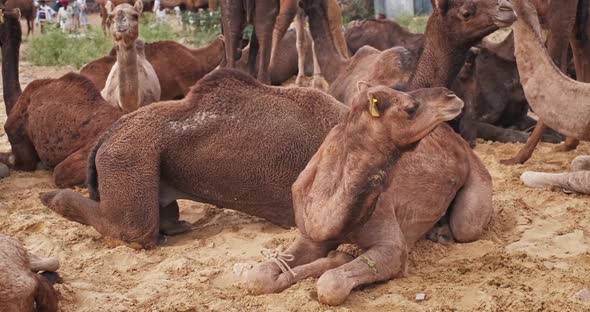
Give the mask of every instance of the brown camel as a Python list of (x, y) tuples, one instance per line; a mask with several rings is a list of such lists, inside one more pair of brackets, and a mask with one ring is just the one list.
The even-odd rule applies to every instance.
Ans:
[(217, 0), (162, 0), (161, 3), (161, 8), (174, 8), (175, 6), (179, 6), (181, 10), (186, 10), (195, 11), (199, 9), (204, 9), (206, 8), (210, 10), (216, 10), (217, 6)]
[(137, 110), (140, 106), (144, 106), (160, 100), (161, 92), (159, 80), (154, 69), (145, 56), (143, 41), (138, 40), (139, 30), (139, 17), (143, 9), (143, 2), (139, 0), (132, 6), (126, 3), (119, 5), (113, 9), (107, 6), (107, 13), (111, 19), (115, 19), (111, 23), (111, 33), (115, 42), (116, 62), (110, 72), (101, 94), (107, 102), (127, 113)]
[(346, 43), (352, 56), (361, 48), (366, 45), (371, 46), (381, 51), (398, 46), (402, 46), (408, 49), (416, 56), (420, 55), (423, 47), (424, 35), (412, 33), (396, 22), (392, 20), (386, 19), (372, 20), (358, 20), (350, 22), (346, 27), (345, 36)]
[(222, 20), (223, 32), (225, 40), (225, 51), (228, 68), (236, 68), (236, 63), (239, 57), (238, 49), (238, 45), (245, 27), (249, 23), (253, 23), (253, 31), (250, 45), (248, 65), (250, 74), (255, 75), (259, 81), (266, 84), (270, 84), (270, 76), (269, 67), (272, 45), (273, 29), (275, 24), (275, 20), (279, 9), (279, 1), (275, 0), (222, 0), (221, 5)]
[[(13, 108), (11, 102), (6, 102), (8, 117), (4, 127), (12, 148), (12, 154), (2, 154), (0, 160), (7, 162), (18, 170), (33, 171), (40, 160), (46, 167), (54, 168), (53, 174), (55, 183), (58, 187), (71, 187), (84, 184), (86, 177), (86, 166), (88, 153), (97, 137), (124, 113), (104, 100), (99, 91), (87, 78), (71, 72), (58, 79), (42, 79), (31, 82), (22, 93)], [(114, 9), (115, 16), (120, 9), (135, 12), (129, 4), (123, 4)], [(119, 30), (123, 29), (118, 23), (129, 24), (123, 19), (115, 19), (114, 23)], [(9, 82), (15, 85), (7, 90), (17, 89), (18, 80)], [(140, 82), (127, 80), (128, 85), (137, 86)], [(9, 59), (18, 59), (18, 55)], [(5, 98), (8, 97), (4, 88)], [(134, 94), (133, 90), (127, 90)]]
[[(53, 312), (58, 310), (58, 298), (52, 285), (58, 278), (58, 274), (54, 272), (59, 268), (59, 261), (55, 258), (47, 258), (43, 259), (28, 251), (16, 240), (5, 235), (0, 234), (0, 281), (0, 293), (3, 297), (0, 301), (0, 311), (42, 311)], [(39, 271), (45, 271), (41, 274), (38, 274)]]
[(132, 5), (134, 4), (134, 0), (96, 0), (96, 2), (99, 6), (99, 12), (101, 19), (101, 26), (105, 34), (110, 27), (109, 23), (109, 19), (107, 11), (107, 2), (111, 3), (113, 7), (115, 7), (121, 4), (126, 3)]
[[(590, 1), (586, 0), (561, 1), (543, 0), (536, 0), (531, 4), (537, 8), (537, 12), (540, 16), (540, 26), (548, 30), (547, 47), (548, 53), (555, 65), (565, 73), (567, 68), (567, 61), (568, 43), (572, 47), (577, 79), (583, 82), (590, 82), (590, 41), (588, 37), (590, 32), (590, 20), (588, 10), (590, 10)], [(522, 164), (529, 159), (540, 139), (542, 133), (548, 128), (544, 120), (541, 117), (524, 147), (512, 158), (500, 161), (504, 165)], [(575, 149), (579, 142), (575, 137), (569, 137), (559, 150), (564, 151)]]
[(529, 187), (542, 188), (555, 188), (568, 192), (572, 192), (590, 195), (590, 156), (577, 156), (572, 162), (570, 167), (572, 172), (568, 173), (552, 173), (532, 172), (528, 171), (523, 173), (520, 178), (523, 183)]
[[(476, 2), (468, 1), (461, 5), (453, 0), (448, 2), (449, 7), (444, 7), (429, 18), (425, 34), (423, 52), (416, 61), (412, 54), (403, 48), (397, 47), (383, 51), (367, 46), (360, 49), (349, 61), (342, 58), (334, 51), (330, 38), (321, 35), (327, 33), (324, 25), (317, 23), (313, 26), (314, 17), (310, 16), (311, 29), (318, 51), (323, 51), (318, 57), (322, 71), (330, 85), (329, 93), (346, 104), (350, 103), (356, 92), (354, 87), (355, 81), (364, 80), (376, 85), (387, 85), (392, 86), (402, 83), (407, 83), (410, 78), (417, 83), (425, 87), (436, 86), (450, 87), (448, 77), (455, 77), (460, 70), (471, 46), (500, 27), (510, 25), (514, 17), (509, 3), (505, 0), (500, 1), (501, 5), (496, 1), (485, 0)], [(422, 83), (421, 80), (431, 79), (425, 77), (437, 77), (438, 81), (427, 84)], [(464, 12), (466, 17), (457, 17)], [(453, 33), (447, 30), (454, 29)]]
[[(295, 19), (297, 35), (297, 44), (296, 44), (298, 59), (298, 70), (296, 84), (300, 86), (303, 84), (303, 78), (305, 75), (305, 63), (309, 45), (304, 26), (305, 22), (305, 15), (298, 4), (300, 0), (282, 0), (280, 3), (280, 10), (277, 16), (274, 28), (272, 49), (269, 67), (271, 74), (275, 71), (274, 66), (281, 66), (283, 55), (280, 53), (279, 46), (286, 31), (291, 23)], [(349, 57), (348, 49), (342, 31), (342, 13), (337, 0), (327, 0), (328, 20), (326, 21), (330, 27), (330, 32), (336, 44), (337, 50), (341, 57), (345, 58)], [(322, 84), (321, 70), (315, 54), (315, 49), (312, 48), (314, 67), (312, 86), (321, 88)]]
[[(299, 67), (303, 65), (303, 75), (308, 76), (313, 75), (314, 67), (312, 56), (311, 36), (308, 30), (303, 31), (306, 39), (301, 42), (296, 41), (299, 35), (294, 28), (286, 32), (279, 44), (276, 51), (280, 56), (275, 63), (270, 69), (271, 85), (281, 85), (294, 76), (299, 75), (300, 71)], [(248, 71), (248, 63), (249, 45), (242, 50), (241, 58), (235, 66), (239, 69), (246, 72)], [(303, 63), (299, 63), (298, 49), (305, 49)], [(297, 47), (298, 43), (304, 45), (301, 47)]]
[[(196, 49), (192, 49), (174, 41), (162, 41), (145, 44), (145, 55), (147, 60), (153, 67), (158, 78), (161, 89), (161, 100), (171, 100), (183, 98), (188, 92), (191, 86), (205, 75), (220, 65), (224, 57), (224, 47), (223, 36), (220, 35), (207, 47)], [(80, 73), (91, 80), (98, 89), (103, 89), (110, 71), (117, 59), (114, 48), (109, 55), (98, 59), (87, 64), (80, 69)]]
[(27, 21), (27, 37), (34, 32), (34, 22), (36, 15), (36, 8), (33, 0), (6, 0), (4, 3), (4, 8), (7, 10), (19, 9), (21, 13), (21, 17)]
[(514, 24), (515, 37), (516, 59), (522, 84), (529, 103), (537, 115), (550, 127), (568, 136), (583, 140), (590, 140), (590, 108), (585, 102), (590, 96), (590, 84), (581, 82), (571, 79), (558, 70), (545, 49), (541, 37), (539, 21), (534, 7), (526, 0), (516, 0), (520, 20)]

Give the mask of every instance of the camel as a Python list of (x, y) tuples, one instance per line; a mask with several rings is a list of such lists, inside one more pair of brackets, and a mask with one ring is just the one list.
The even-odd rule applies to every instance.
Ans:
[(167, 8), (171, 9), (177, 6), (179, 6), (181, 10), (185, 10), (196, 11), (199, 9), (204, 9), (206, 8), (210, 10), (216, 10), (217, 6), (217, 0), (165, 0), (161, 1), (161, 8)]
[[(224, 56), (224, 44), (223, 36), (221, 35), (214, 39), (207, 47), (196, 49), (192, 49), (174, 41), (161, 41), (145, 44), (145, 58), (153, 67), (158, 78), (161, 89), (161, 100), (171, 100), (183, 98), (188, 92), (190, 88), (198, 80), (221, 64)], [(117, 59), (115, 49), (113, 49), (109, 55), (98, 59), (85, 65), (80, 69), (80, 73), (91, 80), (98, 89), (103, 89), (110, 71)]]
[(6, 0), (4, 3), (4, 8), (7, 10), (19, 9), (21, 13), (21, 17), (27, 21), (27, 37), (34, 32), (34, 22), (36, 15), (36, 8), (33, 0)]
[[(0, 155), (0, 160), (18, 170), (34, 171), (39, 161), (45, 166), (53, 169), (54, 182), (59, 188), (84, 185), (86, 177), (86, 164), (89, 151), (97, 137), (124, 114), (121, 110), (107, 102), (90, 80), (78, 74), (70, 73), (56, 79), (42, 79), (31, 82), (13, 104), (12, 100), (6, 102), (7, 120), (4, 127), (12, 148), (12, 153), (4, 153)], [(3, 54), (13, 53), (2, 61), (8, 75), (3, 77), (3, 82), (10, 86), (4, 89), (4, 98), (13, 99), (15, 90), (20, 90), (18, 79), (6, 79), (17, 74), (18, 66), (9, 63), (18, 60), (18, 49), (2, 44)], [(121, 10), (127, 12), (138, 12), (127, 4), (123, 4), (115, 8), (114, 15)], [(116, 18), (115, 23), (119, 30), (124, 29), (118, 23), (125, 20)], [(128, 85), (136, 86), (140, 83), (127, 80)], [(132, 90), (128, 90), (131, 94), (137, 94)]]
[[(53, 312), (58, 310), (58, 298), (52, 286), (57, 280), (59, 276), (55, 272), (59, 267), (59, 261), (55, 258), (42, 258), (26, 250), (18, 241), (5, 235), (0, 234), (0, 281), (0, 294), (2, 294), (2, 300), (0, 300), (0, 311), (49, 311)], [(39, 271), (45, 271), (39, 275)]]
[(568, 173), (547, 173), (526, 171), (520, 176), (521, 181), (527, 186), (537, 188), (549, 188), (561, 190), (567, 192), (571, 192), (590, 195), (590, 156), (585, 155), (576, 157), (572, 162), (570, 166), (572, 172)]
[[(299, 34), (295, 29), (290, 29), (285, 33), (276, 50), (280, 56), (270, 69), (271, 85), (281, 85), (296, 75), (300, 77), (313, 75), (317, 67), (314, 68), (312, 52), (311, 36), (308, 30), (303, 31), (306, 39), (301, 42), (296, 41)], [(248, 65), (249, 45), (242, 50), (241, 58), (236, 64), (236, 68), (248, 73)], [(302, 55), (303, 64), (299, 63), (300, 58), (298, 49), (306, 51)], [(304, 67), (301, 75), (300, 73), (300, 66)], [(304, 46), (297, 47), (298, 43)]]
[(269, 67), (272, 44), (272, 34), (279, 8), (279, 1), (275, 0), (222, 0), (221, 5), (223, 34), (225, 39), (225, 54), (228, 68), (236, 68), (236, 63), (239, 57), (238, 46), (243, 31), (247, 23), (253, 23), (253, 31), (250, 45), (248, 65), (250, 74), (255, 75), (259, 81), (266, 84), (270, 84), (270, 76)]
[(119, 5), (113, 9), (107, 6), (107, 13), (114, 21), (111, 25), (111, 33), (115, 42), (116, 62), (110, 72), (101, 94), (107, 102), (127, 113), (137, 110), (140, 106), (144, 106), (160, 100), (161, 88), (155, 70), (145, 57), (144, 42), (138, 39), (139, 31), (139, 16), (143, 9), (143, 2), (139, 0), (132, 6), (126, 3)]
[(109, 3), (109, 1), (113, 8), (121, 4), (126, 3), (132, 5), (134, 4), (134, 0), (96, 0), (96, 2), (99, 6), (99, 12), (101, 19), (101, 27), (105, 33), (105, 35), (109, 27), (110, 28), (108, 12), (107, 11), (107, 3)]
[(371, 46), (381, 51), (398, 46), (402, 46), (408, 49), (416, 56), (420, 55), (423, 47), (424, 35), (417, 33), (412, 33), (396, 22), (388, 19), (381, 19), (377, 20), (372, 19), (368, 20), (358, 20), (352, 21), (347, 25), (345, 33), (346, 43), (352, 56), (361, 48), (366, 45)]
[[(587, 57), (590, 53), (590, 41), (587, 36), (590, 31), (590, 20), (588, 13), (590, 2), (586, 0), (577, 0), (564, 2), (547, 0), (534, 0), (533, 4), (540, 16), (536, 21), (545, 29), (549, 29), (547, 41), (547, 50), (554, 64), (565, 73), (567, 68), (567, 61), (568, 43), (572, 48), (577, 80), (584, 82), (590, 82), (590, 62)], [(526, 144), (514, 157), (499, 162), (506, 165), (522, 164), (532, 156), (534, 150), (540, 139), (542, 133), (548, 128), (545, 120), (540, 119)], [(576, 137), (568, 137), (566, 141), (558, 150), (567, 151), (575, 148), (579, 142)], [(527, 94), (527, 100), (531, 100)]]
[[(305, 14), (298, 4), (300, 0), (282, 0), (280, 3), (280, 9), (276, 19), (273, 34), (271, 53), (269, 67), (271, 74), (276, 71), (274, 67), (280, 67), (284, 61), (282, 60), (283, 56), (280, 52), (279, 46), (290, 24), (295, 20), (297, 36), (296, 45), (298, 60), (298, 71), (296, 81), (296, 85), (302, 86), (305, 73), (305, 65), (306, 57), (308, 52), (309, 40), (305, 30)], [(330, 32), (336, 44), (337, 50), (341, 57), (345, 58), (349, 57), (348, 49), (342, 31), (342, 13), (337, 0), (327, 0), (328, 11), (327, 18), (327, 22), (330, 26)], [(313, 60), (313, 78), (312, 85), (317, 88), (322, 88), (322, 82), (321, 71), (313, 45), (311, 40)]]

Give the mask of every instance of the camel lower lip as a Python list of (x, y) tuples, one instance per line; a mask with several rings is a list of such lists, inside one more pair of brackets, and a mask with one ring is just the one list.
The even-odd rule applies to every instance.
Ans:
[(506, 27), (512, 25), (512, 24), (516, 19), (516, 17), (515, 16), (511, 14), (513, 16), (508, 16), (503, 18), (499, 17), (494, 17), (494, 24), (499, 27)]

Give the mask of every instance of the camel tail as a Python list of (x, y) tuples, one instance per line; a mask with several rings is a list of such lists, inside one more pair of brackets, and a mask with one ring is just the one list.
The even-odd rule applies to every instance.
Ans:
[(589, 9), (590, 11), (590, 0), (579, 0), (578, 5), (576, 17), (576, 24), (577, 24), (575, 36), (578, 41), (585, 45), (588, 41), (589, 37), (586, 31), (586, 24), (588, 23), (588, 19), (590, 14)]
[[(50, 280), (43, 275), (39, 274), (34, 274), (37, 282), (37, 286), (34, 297), (35, 303), (35, 307), (34, 311), (41, 312), (52, 312), (57, 311), (58, 305), (58, 299), (54, 289), (51, 284)], [(51, 273), (56, 275), (58, 273)]]

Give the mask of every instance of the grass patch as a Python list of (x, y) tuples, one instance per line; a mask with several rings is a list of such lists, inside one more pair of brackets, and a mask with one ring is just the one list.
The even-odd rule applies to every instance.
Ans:
[(153, 42), (164, 40), (176, 40), (180, 39), (180, 35), (172, 26), (168, 24), (156, 23), (154, 14), (145, 12), (147, 13), (142, 14), (140, 21), (139, 34), (140, 39), (148, 43)]
[(429, 17), (430, 16), (418, 16), (408, 15), (404, 16), (400, 16), (394, 20), (412, 32), (417, 33), (424, 33), (427, 21)]
[(42, 66), (69, 65), (73, 65), (78, 68), (92, 60), (106, 55), (112, 47), (111, 39), (107, 37), (99, 30), (91, 30), (82, 35), (80, 34), (64, 34), (58, 28), (50, 27), (46, 27), (46, 34), (34, 36), (30, 41), (27, 56), (27, 60), (35, 65)]

